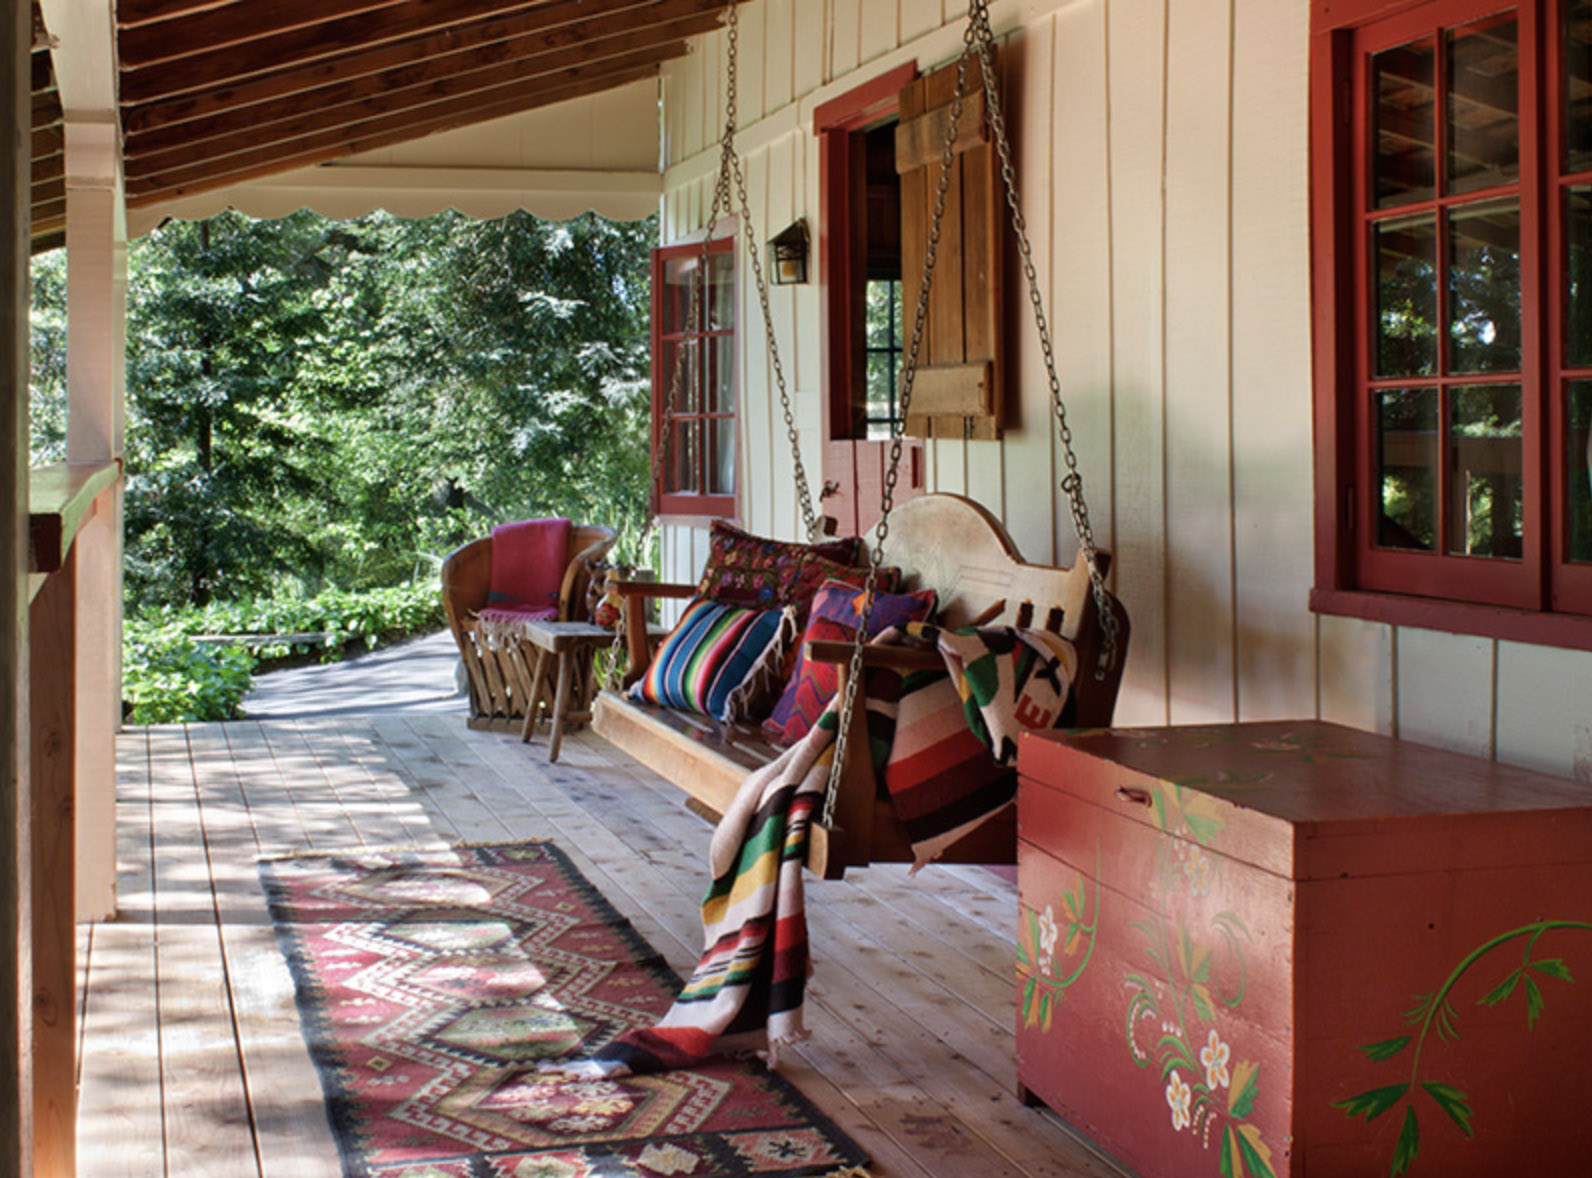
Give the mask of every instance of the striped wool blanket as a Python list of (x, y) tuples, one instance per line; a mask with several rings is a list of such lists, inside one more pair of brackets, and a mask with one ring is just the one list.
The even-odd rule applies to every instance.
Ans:
[[(822, 807), (838, 720), (832, 705), (804, 739), (747, 779), (714, 833), (710, 854), (713, 881), (702, 905), (705, 951), (674, 1005), (658, 1024), (620, 1035), (588, 1059), (548, 1063), (545, 1069), (592, 1078), (690, 1067), (718, 1051), (764, 1048), (772, 1068), (782, 1048), (807, 1036), (801, 1013), (810, 960), (804, 912), (803, 875), (811, 817)], [(947, 673), (870, 672), (868, 729), (874, 757), (912, 842), (917, 868), (1014, 800), (1016, 736), (1024, 728), (1051, 728), (1061, 715), (1077, 663), (1072, 644), (1048, 632), (999, 627), (954, 631), (916, 623), (881, 635), (876, 642), (924, 644), (940, 649)]]

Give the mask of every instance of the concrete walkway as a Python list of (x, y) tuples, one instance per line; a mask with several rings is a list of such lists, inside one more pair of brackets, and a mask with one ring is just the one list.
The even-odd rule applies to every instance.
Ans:
[(351, 716), (372, 714), (467, 713), (467, 698), (455, 677), (460, 658), (450, 631), (446, 631), (380, 649), (342, 662), (282, 670), (258, 675), (242, 706), (247, 719), (292, 719), (315, 716)]

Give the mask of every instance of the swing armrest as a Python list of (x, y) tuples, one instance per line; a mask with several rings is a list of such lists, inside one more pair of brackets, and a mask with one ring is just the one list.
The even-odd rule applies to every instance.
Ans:
[(655, 599), (688, 599), (696, 595), (697, 587), (693, 585), (647, 581), (611, 581), (607, 587), (620, 598), (627, 653), (627, 668), (622, 680), (623, 686), (628, 687), (644, 675), (652, 659), (652, 645), (647, 622), (648, 602)]

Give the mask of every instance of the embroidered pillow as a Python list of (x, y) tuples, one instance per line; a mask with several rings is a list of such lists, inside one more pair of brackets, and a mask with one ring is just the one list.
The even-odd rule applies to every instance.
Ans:
[(643, 677), (630, 691), (634, 699), (700, 713), (730, 723), (747, 718), (759, 700), (771, 694), (796, 629), (794, 611), (788, 608), (763, 610), (741, 608), (695, 598), (672, 632), (664, 640)]
[(854, 538), (826, 541), (811, 545), (756, 537), (720, 519), (712, 524), (710, 553), (697, 595), (724, 604), (765, 609), (796, 603), (802, 613), (823, 580), (835, 570), (851, 569), (858, 556), (859, 542)]
[[(853, 642), (863, 607), (863, 588), (837, 579), (825, 582), (817, 593), (796, 657), (796, 662), (780, 698), (762, 727), (767, 736), (785, 745), (797, 742), (809, 731), (837, 691), (838, 668), (831, 664), (810, 662), (805, 654), (807, 643), (822, 640)], [(932, 589), (908, 594), (876, 594), (874, 610), (869, 620), (868, 635), (870, 639), (892, 627), (928, 618), (935, 610), (936, 596)]]

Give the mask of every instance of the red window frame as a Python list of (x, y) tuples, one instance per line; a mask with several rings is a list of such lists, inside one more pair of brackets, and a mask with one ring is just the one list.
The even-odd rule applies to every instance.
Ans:
[[(1560, 176), (1563, 153), (1563, 0), (1312, 0), (1311, 127), (1314, 378), (1316, 457), (1316, 578), (1310, 606), (1319, 612), (1580, 649), (1592, 649), (1592, 564), (1568, 562), (1566, 389), (1572, 379), (1592, 379), (1592, 370), (1564, 368), (1564, 191), (1573, 181), (1592, 182), (1587, 173)], [(1519, 21), (1520, 214), (1523, 549), (1519, 560), (1459, 556), (1438, 552), (1399, 551), (1375, 545), (1371, 392), (1400, 382), (1376, 379), (1370, 372), (1374, 308), (1370, 225), (1383, 216), (1369, 196), (1371, 136), (1370, 54), (1513, 8)], [(1476, 384), (1475, 377), (1452, 377), (1440, 363), (1437, 376), (1404, 379), (1406, 388)], [(1410, 210), (1440, 211), (1453, 201), (1440, 191), (1429, 201), (1411, 203)], [(1441, 172), (1446, 126), (1436, 118), (1435, 167)], [(1444, 63), (1438, 39), (1436, 93), (1442, 94)]]
[[(658, 516), (682, 518), (727, 518), (736, 516), (740, 469), (738, 414), (738, 356), (731, 364), (730, 409), (705, 410), (709, 365), (696, 365), (696, 388), (682, 387), (673, 417), (676, 423), (685, 423), (697, 432), (695, 485), (708, 486), (708, 467), (715, 452), (711, 423), (729, 421), (731, 488), (726, 492), (705, 492), (668, 486), (663, 433), (670, 382), (674, 377), (670, 345), (690, 340), (730, 339), (733, 355), (736, 331), (733, 319), (738, 304), (738, 293), (731, 298), (731, 324), (709, 324), (705, 308), (697, 307), (697, 330), (688, 333), (689, 319), (680, 325), (668, 321), (675, 304), (667, 298), (666, 268), (672, 261), (703, 258), (704, 244), (699, 240), (654, 248), (651, 257), (651, 439), (653, 459), (653, 507)], [(732, 281), (735, 282), (733, 226), (705, 246), (709, 258), (730, 256)], [(700, 288), (692, 286), (694, 300)]]

